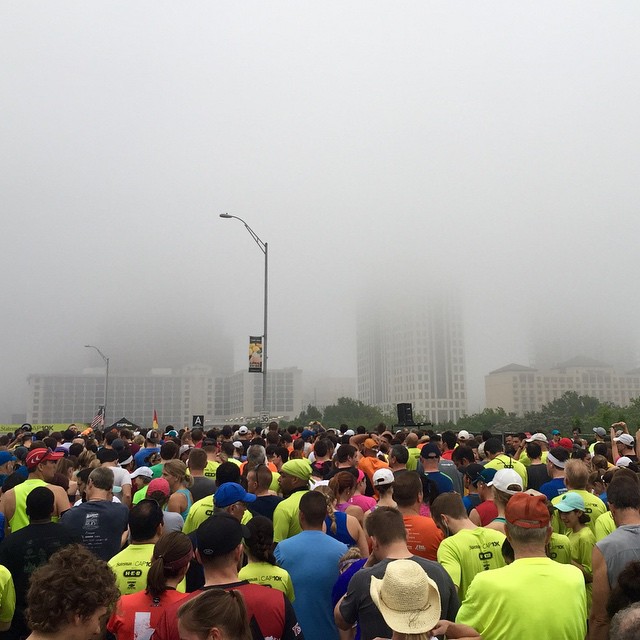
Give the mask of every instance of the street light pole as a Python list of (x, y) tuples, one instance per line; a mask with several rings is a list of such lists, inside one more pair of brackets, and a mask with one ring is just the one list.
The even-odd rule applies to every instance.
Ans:
[(268, 243), (262, 241), (259, 237), (253, 230), (242, 218), (225, 213), (219, 216), (225, 219), (237, 219), (243, 224), (264, 255), (264, 307), (263, 330), (263, 338), (262, 351), (263, 355), (262, 368), (262, 412), (268, 412), (267, 401), (267, 336), (268, 314)]
[(109, 358), (103, 354), (101, 350), (97, 347), (93, 345), (85, 345), (85, 348), (91, 348), (97, 351), (106, 364), (106, 368), (104, 390), (104, 395), (103, 418), (106, 426), (107, 420), (106, 418), (107, 414), (107, 402), (108, 394), (109, 372)]

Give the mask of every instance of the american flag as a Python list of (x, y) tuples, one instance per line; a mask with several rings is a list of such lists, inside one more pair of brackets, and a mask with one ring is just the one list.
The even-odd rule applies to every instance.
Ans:
[(91, 423), (91, 428), (94, 429), (104, 426), (104, 406), (100, 406), (99, 410), (93, 419)]

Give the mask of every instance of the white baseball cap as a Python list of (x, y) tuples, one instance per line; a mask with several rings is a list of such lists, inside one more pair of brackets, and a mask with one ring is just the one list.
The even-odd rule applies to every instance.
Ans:
[(393, 472), (387, 468), (383, 468), (377, 470), (373, 475), (372, 482), (373, 486), (382, 486), (392, 484), (395, 480)]
[(348, 429), (348, 430), (344, 432), (344, 435), (350, 437), (355, 435), (355, 433), (352, 429)]
[(462, 430), (458, 432), (457, 437), (459, 440), (468, 440), (473, 439), (473, 437), (469, 432), (465, 430)]
[(130, 478), (133, 479), (139, 476), (149, 478), (153, 478), (153, 472), (149, 467), (145, 466), (141, 466), (134, 471), (130, 474)]
[[(514, 495), (523, 490), (523, 481), (519, 474), (513, 469), (504, 468), (497, 471), (493, 479), (487, 483), (487, 486), (492, 486), (501, 491), (510, 495)], [(509, 487), (515, 485), (521, 487), (517, 490), (509, 489)]]
[(544, 433), (536, 432), (538, 433), (534, 433), (531, 437), (526, 439), (525, 441), (529, 443), (532, 442), (536, 442), (536, 441), (548, 443), (548, 439), (546, 435)]
[(247, 434), (249, 431), (248, 427), (246, 425), (242, 425), (238, 430), (238, 433), (242, 435)]

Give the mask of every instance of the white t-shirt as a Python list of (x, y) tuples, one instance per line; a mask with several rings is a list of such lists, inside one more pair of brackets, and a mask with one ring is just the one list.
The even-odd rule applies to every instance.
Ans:
[(131, 480), (130, 475), (128, 471), (120, 467), (108, 467), (113, 471), (114, 477), (114, 486), (121, 487), (125, 485), (131, 485)]

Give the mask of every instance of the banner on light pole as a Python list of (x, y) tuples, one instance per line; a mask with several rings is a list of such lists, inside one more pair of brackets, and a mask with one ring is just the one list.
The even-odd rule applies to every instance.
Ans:
[(263, 351), (263, 341), (262, 336), (250, 336), (249, 351), (249, 372), (262, 373)]

